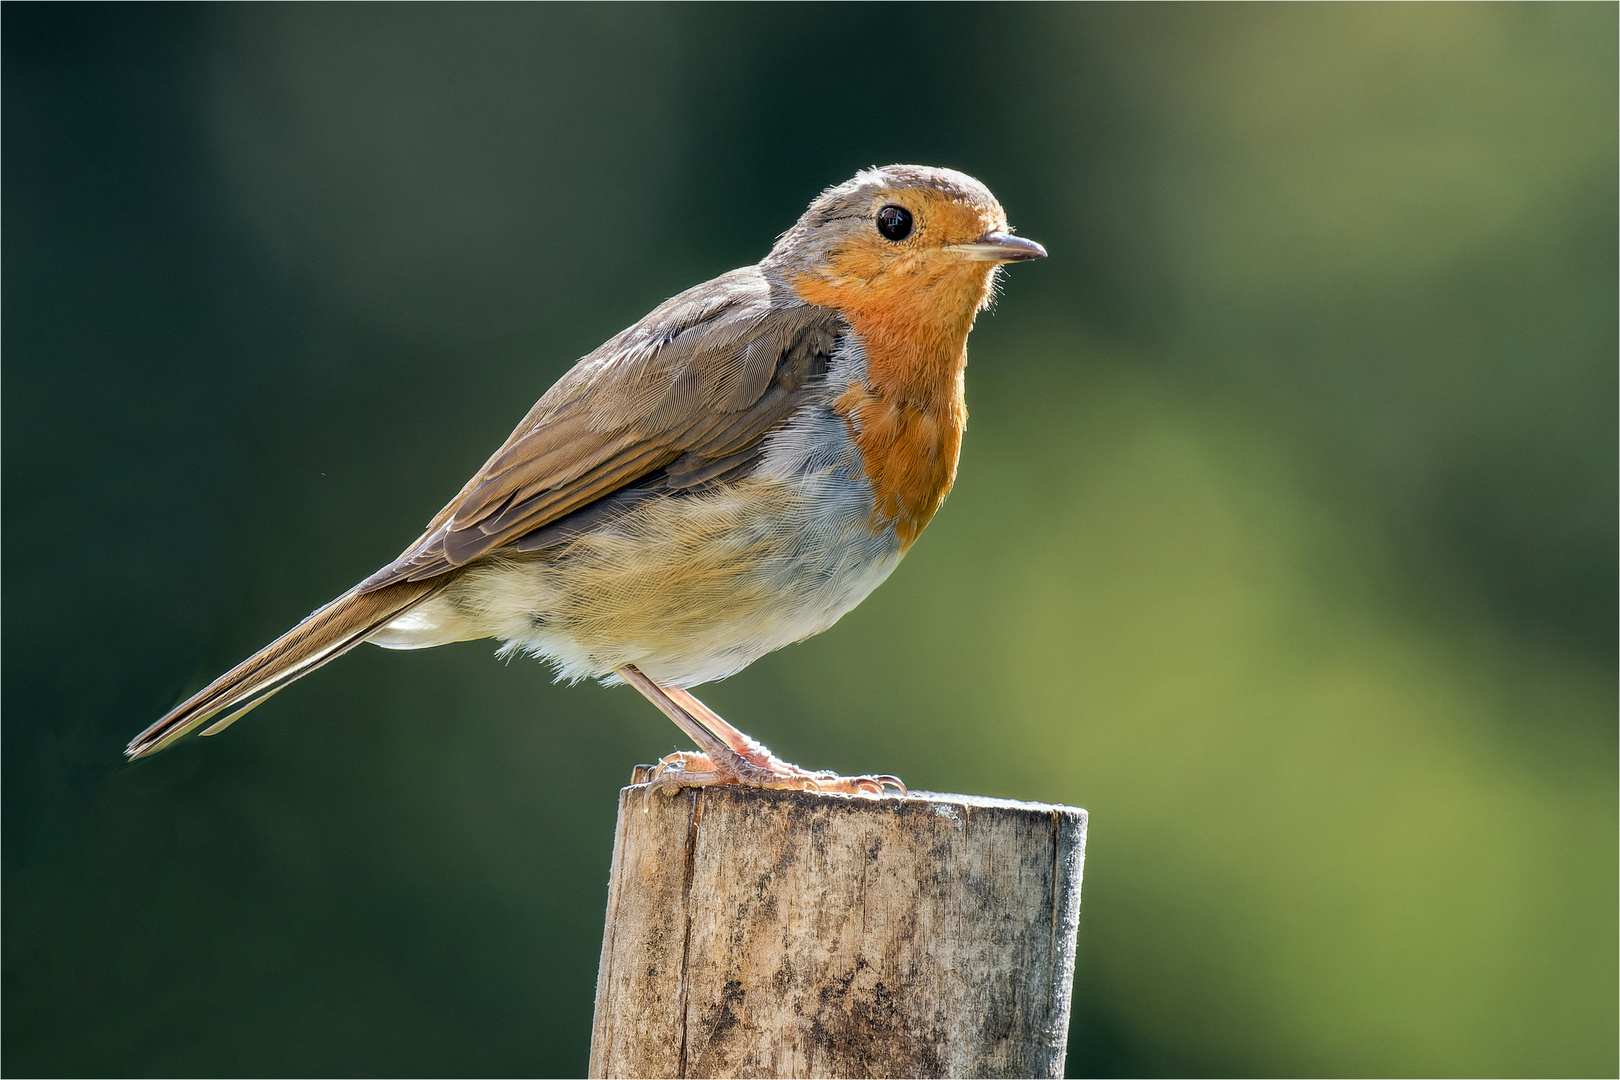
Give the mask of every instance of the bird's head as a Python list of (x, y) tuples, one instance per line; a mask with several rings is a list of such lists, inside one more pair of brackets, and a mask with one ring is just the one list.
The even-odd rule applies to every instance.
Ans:
[(892, 165), (864, 171), (819, 195), (796, 224), (779, 238), (763, 265), (791, 284), (802, 299), (854, 315), (901, 321), (971, 323), (974, 314), (990, 301), (994, 271), (1000, 264), (1045, 257), (1044, 247), (1010, 234), (1004, 210), (987, 188), (973, 177), (954, 170), (913, 165)]

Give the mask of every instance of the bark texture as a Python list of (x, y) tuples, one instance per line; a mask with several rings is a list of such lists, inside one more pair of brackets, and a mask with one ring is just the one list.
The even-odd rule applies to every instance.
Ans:
[(589, 1068), (592, 1077), (668, 1077), (1059, 1076), (1063, 1075), (1086, 828), (1085, 810), (929, 792), (881, 799), (716, 787), (644, 800), (644, 786), (621, 791)]

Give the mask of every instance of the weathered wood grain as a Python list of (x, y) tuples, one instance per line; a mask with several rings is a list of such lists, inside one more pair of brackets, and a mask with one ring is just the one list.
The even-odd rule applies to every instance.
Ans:
[(1086, 812), (1074, 808), (928, 793), (879, 799), (720, 787), (644, 799), (644, 786), (621, 791), (589, 1068), (592, 1077), (1061, 1076), (1064, 1064), (1086, 825)]

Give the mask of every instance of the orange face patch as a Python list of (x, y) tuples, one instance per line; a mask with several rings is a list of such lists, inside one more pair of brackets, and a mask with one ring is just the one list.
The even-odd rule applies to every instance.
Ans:
[(967, 338), (976, 314), (989, 297), (992, 268), (984, 263), (968, 262), (945, 250), (946, 245), (972, 242), (988, 232), (1007, 227), (999, 206), (958, 201), (927, 189), (902, 189), (875, 197), (872, 212), (890, 203), (905, 207), (915, 218), (914, 232), (899, 244), (885, 239), (875, 228), (864, 231), (834, 252), (827, 266), (793, 281), (796, 291), (806, 302), (840, 310), (861, 338), (867, 357), (868, 381), (850, 386), (834, 405), (849, 425), (875, 493), (874, 528), (894, 526), (904, 552), (936, 512), (953, 485), (967, 415), (963, 391)]
[(858, 329), (866, 345), (873, 382), (910, 396), (932, 396), (952, 380), (975, 316), (990, 297), (991, 265), (966, 261), (946, 249), (948, 245), (971, 243), (990, 231), (1006, 229), (1006, 219), (998, 204), (956, 200), (930, 188), (904, 188), (874, 195), (869, 211), (874, 221), (878, 210), (889, 204), (905, 207), (913, 216), (914, 230), (899, 243), (884, 238), (875, 227), (862, 228), (831, 252), (826, 265), (793, 279), (794, 288), (806, 302), (839, 310)]

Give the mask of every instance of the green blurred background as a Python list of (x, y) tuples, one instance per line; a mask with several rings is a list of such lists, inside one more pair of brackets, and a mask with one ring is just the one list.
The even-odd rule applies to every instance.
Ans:
[(827, 635), (770, 657), (704, 695), (724, 714), (805, 765), (896, 772), (918, 787), (1080, 804), (1092, 811), (1070, 1074), (1615, 1075), (1616, 1061), (1616, 5), (1440, 6), (7, 6), (4, 10), (4, 1070), (12, 1075), (569, 1075), (584, 1071), (616, 794), (632, 767), (682, 745), (672, 726), (631, 691), (554, 687), (539, 664), (494, 661), (489, 642), (406, 655), (365, 648), (280, 696), (229, 733), (126, 767), (121, 745), (169, 705), (397, 553), (570, 362), (680, 288), (757, 259), (819, 189), (874, 163), (953, 165), (983, 179), (1052, 259), (1015, 269), (971, 340), (970, 424), (956, 493), (894, 579)]

